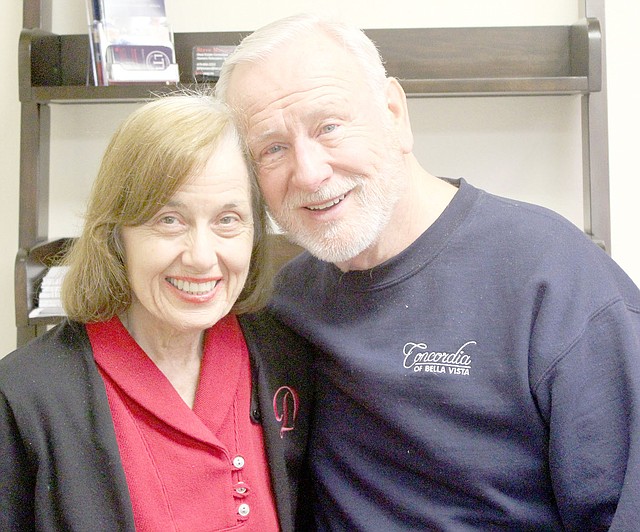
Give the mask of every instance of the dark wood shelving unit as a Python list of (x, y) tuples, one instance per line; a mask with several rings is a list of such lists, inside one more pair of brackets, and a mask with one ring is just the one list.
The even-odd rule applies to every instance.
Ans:
[[(386, 29), (365, 30), (380, 48), (389, 74), (400, 79), (409, 97), (466, 95), (545, 94), (579, 94), (598, 91), (601, 86), (601, 35), (599, 22), (595, 19), (587, 19), (574, 25), (526, 27)], [(152, 84), (94, 87), (90, 78), (90, 61), (87, 35), (58, 35), (36, 29), (22, 31), (20, 39), (20, 97), (22, 102), (57, 103), (125, 101), (141, 101), (154, 94), (175, 90), (175, 85)], [(177, 61), (181, 69), (180, 84), (186, 86), (195, 84), (190, 72), (192, 47), (205, 44), (235, 45), (249, 32), (220, 32), (216, 33), (178, 33), (174, 35)]]
[[(610, 242), (606, 116), (606, 79), (604, 65), (603, 0), (585, 0), (585, 18), (573, 25), (510, 27), (375, 29), (365, 31), (379, 47), (389, 74), (399, 79), (409, 97), (582, 95), (585, 223), (585, 231), (608, 250)], [(36, 303), (36, 285), (42, 275), (68, 243), (68, 239), (48, 241), (50, 104), (98, 103), (142, 101), (178, 88), (171, 84), (138, 84), (95, 87), (91, 75), (88, 35), (58, 35), (46, 30), (43, 20), (42, 3), (38, 0), (24, 0), (24, 27), (19, 40), (19, 93), (22, 109), (20, 172), (19, 248), (15, 266), (16, 322), (19, 346), (34, 337), (45, 327), (57, 321), (60, 317), (28, 318)], [(236, 45), (248, 32), (196, 33), (175, 33), (176, 58), (180, 68), (180, 87), (193, 87), (197, 84), (191, 75), (192, 50), (195, 45)], [(287, 248), (281, 254), (286, 257), (297, 250)]]

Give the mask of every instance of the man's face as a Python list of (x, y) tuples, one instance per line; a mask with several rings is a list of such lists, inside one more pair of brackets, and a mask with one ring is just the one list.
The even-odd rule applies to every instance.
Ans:
[(297, 242), (321, 259), (337, 263), (345, 262), (375, 244), (380, 233), (387, 224), (405, 183), (404, 159), (383, 91), (374, 98), (371, 86), (365, 82), (361, 68), (349, 54), (324, 35), (309, 35), (292, 46), (286, 45), (261, 64), (239, 65), (232, 74), (228, 91), (230, 104), (242, 113), (249, 148), (257, 164), (259, 182), (271, 213), (281, 228)]

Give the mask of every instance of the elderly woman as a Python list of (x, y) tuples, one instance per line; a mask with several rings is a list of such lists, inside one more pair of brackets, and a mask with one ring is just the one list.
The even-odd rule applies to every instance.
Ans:
[(226, 107), (204, 94), (182, 94), (160, 98), (139, 108), (121, 125), (108, 146), (88, 206), (84, 230), (67, 256), (68, 271), (63, 288), (63, 303), (69, 319), (0, 361), (0, 530), (143, 531), (292, 530), (295, 524), (310, 403), (307, 344), (258, 311), (267, 294), (269, 268), (265, 264), (265, 212), (242, 145)]

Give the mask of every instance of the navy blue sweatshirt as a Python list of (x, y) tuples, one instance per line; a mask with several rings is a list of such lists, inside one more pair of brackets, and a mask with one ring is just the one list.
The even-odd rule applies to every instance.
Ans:
[(490, 195), (460, 180), (458, 193), (438, 220), (404, 252), (372, 270), (341, 273), (335, 266), (303, 254), (282, 270), (272, 309), (287, 324), (319, 346), (316, 418), (311, 445), (311, 464), (316, 490), (316, 518), (320, 530), (445, 530), (459, 532), (474, 530), (638, 530), (637, 515), (640, 504), (640, 292), (615, 263), (572, 224), (546, 209)]

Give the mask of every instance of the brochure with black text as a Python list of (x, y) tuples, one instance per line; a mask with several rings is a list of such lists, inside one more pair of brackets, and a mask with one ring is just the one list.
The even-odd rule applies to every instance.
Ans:
[(94, 79), (96, 85), (108, 85), (122, 83), (157, 82), (179, 82), (179, 71), (175, 59), (173, 36), (166, 14), (164, 0), (87, 0), (87, 7)]

